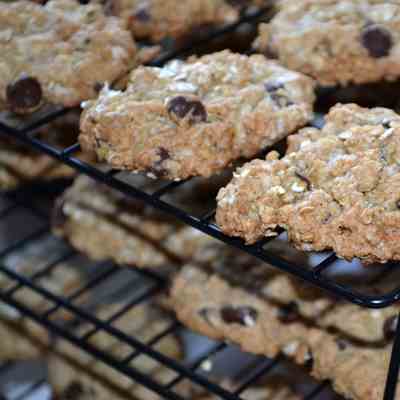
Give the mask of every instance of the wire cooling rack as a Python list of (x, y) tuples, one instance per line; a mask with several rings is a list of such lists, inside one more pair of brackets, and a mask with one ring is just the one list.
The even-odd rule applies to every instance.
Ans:
[[(267, 376), (281, 367), (286, 361), (280, 355), (273, 359), (254, 357), (244, 377), (238, 383), (234, 390), (229, 390), (213, 382), (211, 378), (204, 375), (203, 366), (221, 356), (229, 347), (226, 343), (212, 342), (203, 351), (186, 361), (175, 360), (164, 355), (157, 350), (157, 344), (163, 341), (169, 335), (183, 334), (184, 329), (174, 318), (170, 317), (170, 322), (145, 343), (137, 339), (113, 325), (116, 321), (135, 307), (139, 307), (148, 302), (163, 291), (167, 285), (165, 279), (150, 271), (122, 267), (106, 261), (100, 265), (86, 265), (86, 269), (97, 273), (90, 274), (68, 295), (58, 295), (43, 285), (43, 280), (58, 269), (68, 268), (65, 264), (68, 260), (82, 256), (60, 239), (60, 251), (54, 254), (31, 275), (23, 274), (11, 268), (3, 261), (12, 254), (20, 254), (23, 248), (32, 245), (40, 248), (42, 241), (50, 235), (48, 223), (49, 219), (47, 204), (43, 204), (49, 196), (37, 195), (43, 191), (35, 186), (31, 189), (0, 196), (0, 231), (12, 231), (11, 237), (3, 240), (0, 249), (0, 275), (2, 286), (8, 289), (0, 291), (0, 299), (19, 310), (21, 314), (30, 318), (79, 347), (97, 359), (111, 366), (122, 374), (130, 377), (166, 399), (183, 400), (184, 398), (179, 392), (180, 385), (188, 381), (218, 398), (230, 400), (239, 400), (242, 393), (261, 379), (265, 380)], [(96, 309), (90, 299), (99, 299), (98, 293), (104, 292), (104, 285), (122, 276), (125, 287), (129, 287), (131, 295), (123, 301), (118, 301), (120, 308), (106, 319), (96, 316)], [(175, 373), (168, 382), (160, 383), (150, 375), (140, 371), (132, 366), (132, 361), (145, 355)], [(95, 345), (90, 339), (100, 332), (106, 332), (128, 348), (123, 358), (115, 358), (103, 349)], [(326, 392), (329, 386), (328, 382), (309, 383), (304, 398), (306, 400), (326, 399)], [(33, 309), (26, 299), (22, 299), (18, 296), (20, 291), (28, 291), (40, 296), (47, 305), (39, 311)], [(45, 378), (41, 377), (30, 384), (12, 400), (28, 399), (45, 384)], [(90, 324), (91, 330), (79, 333), (72, 321)], [(0, 377), (12, 367), (13, 363), (5, 363), (0, 368)], [(69, 323), (60, 323), (61, 319), (56, 317), (67, 313), (73, 317), (68, 319)], [(26, 225), (17, 224), (18, 219), (25, 221)], [(63, 187), (54, 187), (55, 194)], [(121, 288), (114, 288), (114, 292), (121, 293)], [(35, 207), (33, 199), (40, 204)], [(133, 283), (140, 281), (140, 285)]]
[[(271, 239), (267, 238), (247, 247), (241, 240), (224, 235), (214, 223), (215, 207), (205, 210), (199, 215), (190, 214), (178, 205), (169, 203), (165, 199), (166, 195), (181, 189), (187, 182), (166, 182), (156, 190), (149, 193), (122, 179), (124, 174), (116, 170), (104, 170), (82, 160), (78, 155), (80, 148), (78, 142), (65, 148), (52, 145), (45, 137), (37, 135), (38, 128), (72, 111), (71, 110), (49, 106), (30, 117), (20, 118), (4, 113), (0, 115), (0, 133), (19, 140), (30, 147), (48, 155), (105, 184), (127, 195), (140, 199), (149, 205), (173, 216), (189, 225), (228, 244), (247, 252), (271, 265), (306, 281), (326, 291), (337, 298), (341, 298), (365, 307), (376, 308), (388, 307), (398, 301), (400, 296), (400, 288), (394, 279), (390, 287), (379, 285), (383, 280), (391, 275), (398, 267), (397, 262), (374, 268), (377, 272), (374, 277), (354, 285), (340, 279), (340, 274), (331, 273), (337, 266), (338, 260), (334, 253), (324, 253), (318, 256), (318, 262), (308, 265), (287, 260), (283, 252), (275, 252), (270, 249)], [(95, 317), (74, 305), (75, 298), (59, 298), (36, 284), (36, 276), (30, 277), (22, 276), (1, 266), (0, 271), (16, 283), (15, 290), (25, 287), (36, 292), (53, 302), (54, 306), (47, 315), (38, 315), (28, 306), (17, 301), (13, 296), (13, 291), (5, 293), (0, 292), (0, 299), (19, 309), (22, 313), (41, 323), (52, 331), (66, 338), (86, 351), (168, 399), (180, 399), (179, 395), (173, 392), (174, 384), (163, 386), (125, 364), (112, 359), (81, 338), (75, 337), (70, 331), (64, 331), (48, 317), (61, 309), (65, 309), (76, 316), (93, 324), (96, 330), (103, 330), (132, 346), (134, 354), (144, 353), (174, 370), (179, 376), (178, 380), (188, 379), (225, 399), (235, 400), (241, 392), (231, 393), (221, 388), (195, 372), (202, 360), (188, 368), (155, 352), (152, 347), (142, 343), (115, 330), (110, 324), (97, 320)], [(202, 46), (231, 33), (240, 26), (247, 23), (253, 24), (269, 11), (265, 9), (251, 14), (244, 14), (238, 22), (213, 32), (183, 48), (163, 54), (150, 65), (160, 66), (171, 59), (193, 53), (197, 53)], [(385, 400), (394, 399), (400, 361), (400, 335), (397, 334), (386, 387)], [(0, 252), (1, 257), (49, 231), (48, 220), (43, 218), (43, 227)], [(109, 271), (81, 289), (78, 295), (89, 290), (99, 282), (116, 272), (119, 268), (113, 265)], [(18, 206), (14, 202), (0, 212), (0, 217), (4, 217)], [(157, 286), (163, 284), (159, 277), (148, 272), (141, 272), (151, 276)], [(225, 344), (218, 344), (214, 350), (218, 352), (224, 348)], [(44, 217), (37, 210), (31, 209), (37, 217)], [(212, 352), (205, 355), (204, 359), (209, 358)]]

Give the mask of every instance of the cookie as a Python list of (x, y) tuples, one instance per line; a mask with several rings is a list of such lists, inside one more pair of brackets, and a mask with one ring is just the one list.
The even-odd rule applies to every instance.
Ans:
[[(387, 326), (398, 315), (400, 308), (396, 305), (377, 310), (366, 309), (350, 303), (337, 300), (316, 288), (312, 288), (269, 265), (246, 253), (214, 240), (200, 246), (193, 258), (183, 269), (188, 269), (196, 267), (207, 273), (216, 275), (234, 287), (241, 287), (280, 308), (280, 320), (290, 322), (300, 319), (311, 322), (316, 325), (357, 341), (373, 345), (379, 344), (385, 341)], [(297, 254), (291, 254), (287, 243), (276, 239), (271, 244), (285, 254), (287, 261), (299, 264), (307, 264), (306, 259), (302, 263)], [(353, 279), (356, 283), (359, 276)], [(362, 290), (359, 284), (356, 289)], [(185, 275), (184, 271), (181, 275)]]
[(2, 57), (0, 64), (0, 108), (5, 108), (18, 113), (27, 113), (35, 111), (45, 102), (71, 107), (79, 105), (81, 101), (96, 97), (99, 89), (104, 82), (112, 83), (128, 72), (136, 63), (136, 47), (129, 31), (125, 29), (125, 24), (115, 17), (106, 17), (99, 5), (80, 5), (77, 1), (63, 0), (52, 0), (42, 6), (29, 1), (20, 1), (12, 3), (0, 3), (0, 50)]
[(217, 340), (225, 340), (239, 345), (246, 352), (274, 357), (281, 353), (298, 363), (307, 367), (315, 378), (322, 380), (329, 379), (337, 392), (354, 400), (382, 400), (391, 351), (391, 340), (393, 336), (396, 318), (392, 318), (386, 325), (386, 341), (378, 346), (359, 343), (342, 335), (331, 333), (323, 328), (317, 326), (317, 321), (305, 321), (300, 318), (289, 318), (288, 313), (282, 312), (282, 308), (253, 291), (249, 291), (238, 285), (233, 285), (211, 271), (207, 272), (195, 265), (189, 265), (180, 272), (172, 285), (170, 302), (175, 310), (179, 320), (195, 331)]
[(279, 11), (269, 23), (260, 25), (259, 36), (255, 43), (255, 48), (269, 56), (278, 58), (283, 65), (311, 76), (324, 86), (330, 86), (338, 84), (377, 82), (384, 79), (393, 80), (400, 76), (400, 63), (397, 56), (399, 49), (397, 39), (400, 28), (400, 4), (396, 2), (389, 2), (382, 0), (306, 0), (304, 1), (287, 1), (279, 3)]
[[(111, 259), (117, 263), (143, 268), (168, 267), (180, 265), (184, 261), (189, 260), (198, 247), (211, 239), (193, 228), (185, 226), (177, 221), (135, 199), (130, 198), (84, 176), (79, 176), (72, 187), (65, 192), (57, 202), (56, 208), (53, 214), (53, 229), (55, 233), (65, 238), (75, 247), (96, 260)], [(177, 191), (177, 195), (172, 197), (174, 205), (179, 200), (185, 200), (193, 207), (200, 206), (204, 207), (204, 200), (201, 196), (201, 192), (213, 191), (211, 184), (204, 187), (189, 182)]]
[(140, 67), (132, 72), (127, 90), (122, 92), (103, 88), (97, 100), (86, 102), (81, 119), (80, 144), (85, 151), (96, 153), (99, 159), (105, 161), (117, 169), (148, 172), (148, 176), (178, 180), (198, 175), (208, 177), (221, 171), (238, 158), (254, 156), (259, 151), (277, 142), (308, 122), (312, 117), (312, 106), (314, 99), (314, 85), (312, 80), (300, 74), (286, 69), (260, 55), (249, 56), (231, 53), (227, 50), (197, 58), (190, 58), (186, 61), (173, 61), (162, 68)]
[[(69, 368), (60, 364), (57, 358), (50, 357), (49, 364), (49, 383), (57, 396), (64, 398), (71, 388), (79, 388), (78, 395), (82, 393), (87, 396), (82, 398), (98, 399), (115, 398), (108, 393), (115, 393), (116, 398), (144, 398), (144, 392), (150, 396), (150, 392), (130, 378), (120, 373), (115, 369), (106, 365), (68, 342), (58, 341), (55, 346), (55, 351), (64, 357), (70, 365)], [(113, 327), (143, 343), (147, 342), (159, 334), (171, 324), (172, 320), (154, 306), (149, 304), (143, 304), (130, 309), (113, 323)], [(135, 349), (114, 337), (101, 331), (90, 338), (89, 342), (97, 348), (120, 361)], [(175, 373), (147, 356), (142, 355), (127, 364), (157, 381), (165, 383), (174, 378)], [(183, 350), (179, 339), (174, 334), (170, 334), (153, 346), (154, 350), (158, 351), (168, 357), (178, 360), (183, 358)], [(121, 304), (103, 305), (97, 315), (99, 319), (105, 320), (120, 310), (125, 305)], [(83, 324), (78, 328), (77, 333), (82, 335), (93, 327), (89, 324)], [(154, 395), (148, 398), (159, 398)]]
[[(5, 136), (0, 136), (0, 190), (10, 190), (15, 189), (27, 183), (49, 181), (62, 178), (70, 178), (76, 175), (75, 171), (71, 168), (43, 154), (29, 148)], [(79, 116), (75, 113), (70, 113), (65, 116), (57, 119), (49, 125), (42, 129), (40, 133), (35, 134), (35, 137), (53, 145), (64, 148), (76, 143), (78, 135), (78, 127)], [(89, 158), (79, 153), (74, 155), (79, 157), (85, 161), (90, 161)]]
[(206, 26), (217, 26), (235, 22), (239, 18), (238, 10), (230, 5), (228, 1), (222, 0), (188, 0), (184, 1), (174, 0), (170, 0), (167, 2), (160, 0), (100, 0), (99, 2), (103, 3), (108, 12), (121, 18), (126, 21), (135, 38), (142, 39), (147, 39), (153, 42), (158, 42), (166, 38), (181, 39), (194, 31)]
[(326, 124), (322, 129), (308, 128), (288, 138), (288, 149), (286, 155), (280, 159), (276, 152), (268, 153), (266, 160), (255, 160), (238, 169), (229, 185), (219, 191), (216, 219), (222, 230), (229, 235), (242, 237), (250, 244), (265, 236), (275, 236), (277, 226), (287, 229), (290, 239), (298, 249), (309, 251), (334, 250), (338, 256), (349, 260), (356, 257), (367, 263), (400, 259), (400, 254), (397, 244), (400, 234), (399, 226), (400, 222), (399, 200), (400, 196), (400, 171), (396, 160), (400, 147), (400, 116), (391, 110), (382, 108), (366, 109), (353, 104), (338, 105), (331, 109), (326, 118)]

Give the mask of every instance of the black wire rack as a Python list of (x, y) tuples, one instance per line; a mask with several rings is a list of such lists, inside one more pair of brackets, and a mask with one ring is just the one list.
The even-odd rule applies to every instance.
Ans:
[[(112, 169), (106, 171), (79, 158), (80, 144), (76, 143), (64, 148), (50, 144), (43, 136), (37, 136), (39, 128), (72, 111), (59, 107), (50, 106), (31, 116), (22, 119), (6, 113), (0, 114), (0, 134), (6, 135), (56, 159), (128, 196), (134, 197), (225, 243), (248, 253), (275, 267), (322, 289), (335, 297), (349, 301), (360, 306), (372, 308), (382, 308), (395, 304), (400, 298), (400, 286), (380, 287), (380, 282), (394, 272), (399, 267), (396, 262), (375, 268), (378, 272), (375, 277), (355, 286), (339, 279), (329, 272), (337, 265), (338, 258), (332, 253), (324, 253), (317, 264), (311, 266), (299, 265), (287, 260), (284, 255), (269, 250), (270, 238), (266, 238), (252, 245), (245, 245), (242, 240), (225, 236), (214, 222), (215, 207), (206, 210), (200, 215), (194, 215), (187, 212), (182, 208), (165, 200), (166, 195), (180, 190), (188, 181), (174, 182), (166, 182), (156, 190), (149, 192), (123, 180), (123, 172)], [(151, 347), (125, 336), (110, 325), (97, 319), (73, 304), (74, 298), (58, 298), (35, 283), (36, 277), (25, 277), (0, 266), (0, 271), (16, 282), (15, 291), (22, 287), (27, 287), (55, 303), (54, 307), (48, 315), (37, 315), (26, 305), (19, 303), (13, 296), (13, 291), (5, 293), (0, 292), (0, 299), (20, 310), (21, 312), (77, 345), (137, 381), (151, 388), (165, 398), (176, 399), (181, 398), (172, 390), (175, 383), (163, 387), (149, 377), (110, 358), (88, 343), (68, 332), (64, 332), (58, 325), (53, 323), (49, 316), (62, 307), (80, 318), (94, 324), (97, 329), (101, 329), (130, 344), (138, 352), (146, 354), (177, 372), (179, 380), (188, 379), (202, 386), (224, 399), (236, 400), (240, 392), (232, 393), (219, 387), (195, 372), (202, 360), (188, 368), (157, 353)], [(242, 25), (247, 23), (254, 24), (261, 18), (266, 18), (271, 9), (267, 8), (253, 13), (243, 14), (238, 22), (212, 32), (182, 48), (164, 53), (150, 65), (161, 66), (171, 59), (197, 53), (202, 46), (233, 32)], [(385, 400), (394, 399), (400, 361), (400, 333), (395, 338), (393, 355), (391, 361), (385, 395)], [(0, 257), (50, 230), (45, 215), (43, 228), (0, 252)], [(4, 217), (16, 207), (16, 203), (0, 211), (0, 217)], [(221, 351), (225, 345), (219, 343), (214, 351)], [(153, 275), (154, 283), (162, 284), (159, 277)], [(110, 274), (118, 270), (118, 266), (112, 266)], [(43, 217), (42, 213), (32, 209), (35, 215)], [(87, 288), (82, 288), (82, 292), (91, 289)], [(204, 356), (205, 360), (211, 353)], [(147, 271), (142, 274), (152, 274)]]
[[(260, 379), (264, 379), (286, 361), (280, 354), (274, 359), (255, 357), (247, 371), (234, 390), (222, 387), (203, 374), (203, 366), (205, 362), (211, 362), (229, 348), (228, 344), (221, 342), (213, 342), (188, 362), (172, 359), (159, 352), (156, 346), (169, 335), (176, 335), (185, 329), (171, 315), (170, 322), (146, 342), (141, 341), (129, 335), (123, 330), (113, 326), (114, 322), (133, 309), (150, 301), (167, 287), (167, 280), (152, 271), (126, 268), (107, 262), (102, 263), (101, 272), (90, 275), (85, 279), (67, 295), (56, 294), (44, 286), (42, 280), (58, 269), (66, 268), (64, 262), (81, 255), (75, 250), (64, 243), (59, 252), (29, 275), (14, 271), (3, 261), (7, 256), (19, 253), (23, 247), (37, 243), (39, 247), (42, 239), (50, 235), (48, 210), (32, 205), (32, 200), (41, 189), (33, 186), (31, 190), (0, 195), (0, 228), (6, 226), (5, 220), (22, 214), (25, 221), (32, 221), (29, 228), (20, 229), (0, 250), (0, 274), (3, 284), (7, 289), (0, 290), (0, 299), (16, 309), (23, 315), (44, 326), (50, 331), (74, 344), (89, 354), (158, 394), (164, 399), (179, 400), (185, 399), (178, 391), (181, 384), (188, 381), (218, 398), (230, 400), (241, 400), (240, 395)], [(135, 287), (132, 282), (140, 280), (140, 289), (127, 299), (118, 301), (119, 308), (105, 319), (98, 317), (92, 303), (90, 308), (83, 306), (81, 299), (95, 298), (102, 285), (120, 273), (124, 273), (124, 282), (130, 288)], [(145, 355), (174, 373), (173, 377), (167, 382), (161, 384), (149, 374), (144, 373), (132, 366), (132, 361)], [(123, 358), (116, 358), (89, 340), (100, 332), (106, 332), (130, 349)], [(26, 300), (18, 299), (18, 293), (25, 290), (40, 295), (49, 305), (36, 311)], [(303, 400), (318, 400), (329, 388), (328, 382), (310, 383)], [(14, 400), (28, 399), (45, 384), (46, 380), (42, 377), (30, 383)], [(61, 323), (57, 315), (67, 312), (74, 317), (72, 321)], [(0, 366), (0, 376), (12, 368), (13, 363), (7, 362)], [(78, 321), (80, 325), (90, 323), (91, 330), (83, 332), (77, 332)], [(96, 271), (95, 262), (86, 269)], [(3, 283), (6, 278), (7, 286)]]

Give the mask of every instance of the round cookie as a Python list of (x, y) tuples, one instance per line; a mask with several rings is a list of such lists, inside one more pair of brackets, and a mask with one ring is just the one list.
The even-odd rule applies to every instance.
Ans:
[(71, 0), (52, 0), (43, 6), (25, 0), (12, 3), (0, 3), (0, 52), (2, 56), (0, 62), (0, 108), (6, 108), (18, 113), (28, 113), (36, 110), (44, 102), (59, 104), (70, 107), (78, 105), (81, 101), (96, 97), (101, 84), (105, 82), (113, 82), (128, 72), (135, 63), (136, 47), (129, 31), (125, 29), (125, 24), (115, 17), (106, 17), (99, 5), (83, 5)]
[(277, 142), (308, 122), (312, 117), (312, 107), (314, 99), (314, 83), (310, 78), (282, 67), (274, 61), (269, 61), (260, 55), (247, 56), (224, 51), (197, 58), (191, 58), (186, 61), (175, 60), (162, 68), (140, 67), (133, 71), (126, 92), (114, 91), (104, 88), (96, 101), (85, 102), (81, 121), (80, 143), (85, 151), (95, 152), (100, 160), (104, 160), (115, 168), (148, 172), (150, 176), (179, 180), (194, 176), (210, 176), (222, 170), (240, 157), (251, 157), (263, 149)]
[(286, 154), (281, 160), (276, 152), (271, 152), (265, 160), (254, 160), (238, 170), (230, 184), (219, 192), (216, 219), (222, 230), (229, 235), (242, 237), (251, 244), (264, 236), (273, 236), (277, 227), (284, 227), (297, 248), (308, 251), (334, 250), (338, 256), (349, 260), (356, 257), (368, 263), (400, 259), (398, 243), (400, 236), (400, 169), (398, 162), (400, 147), (400, 116), (391, 110), (383, 108), (366, 109), (353, 104), (339, 105), (331, 109), (321, 130), (314, 128), (307, 128), (288, 138), (289, 147)]
[(305, 0), (279, 2), (279, 13), (267, 24), (261, 24), (259, 35), (254, 47), (268, 55), (276, 57), (289, 68), (300, 71), (313, 77), (322, 85), (327, 86), (339, 84), (376, 82), (385, 79), (392, 80), (400, 76), (399, 46), (398, 41), (400, 30), (400, 5), (398, 1), (390, 2), (378, 0)]

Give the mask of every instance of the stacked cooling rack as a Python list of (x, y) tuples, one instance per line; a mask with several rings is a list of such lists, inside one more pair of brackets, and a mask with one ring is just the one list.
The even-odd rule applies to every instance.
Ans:
[[(63, 338), (119, 372), (167, 399), (180, 400), (184, 398), (176, 389), (184, 382), (190, 382), (221, 399), (238, 400), (243, 392), (258, 380), (263, 379), (286, 362), (282, 355), (272, 359), (257, 357), (251, 362), (251, 367), (234, 390), (229, 390), (217, 384), (210, 374), (204, 374), (204, 366), (229, 349), (227, 343), (209, 343), (206, 350), (186, 361), (172, 359), (157, 351), (155, 346), (166, 337), (185, 330), (174, 318), (168, 327), (154, 335), (149, 341), (143, 342), (114, 327), (113, 322), (122, 315), (166, 289), (167, 283), (162, 276), (150, 271), (125, 268), (109, 263), (102, 263), (101, 268), (92, 268), (97, 271), (67, 296), (56, 295), (42, 285), (41, 280), (58, 268), (63, 268), (64, 261), (79, 255), (72, 248), (66, 247), (58, 254), (53, 254), (51, 260), (30, 276), (19, 273), (7, 267), (2, 261), (6, 257), (50, 234), (50, 202), (65, 186), (61, 183), (36, 186), (2, 194), (0, 198), (0, 227), (13, 226), (12, 234), (0, 244), (0, 273), (9, 283), (6, 290), (0, 289), (0, 300), (17, 309), (23, 315), (37, 322), (54, 334)], [(330, 272), (337, 267), (338, 260), (334, 254), (324, 253), (315, 264), (308, 266), (288, 261), (283, 254), (272, 251), (269, 245), (271, 237), (247, 247), (242, 241), (224, 235), (214, 223), (215, 208), (206, 209), (199, 215), (189, 214), (181, 207), (163, 200), (167, 194), (180, 190), (188, 181), (164, 183), (152, 192), (147, 192), (124, 180), (124, 174), (116, 170), (103, 170), (78, 158), (80, 147), (77, 143), (62, 149), (50, 144), (43, 135), (39, 138), (36, 133), (40, 127), (72, 111), (54, 107), (48, 107), (31, 116), (21, 119), (6, 113), (0, 114), (0, 132), (32, 149), (46, 154), (90, 177), (162, 211), (201, 231), (254, 256), (281, 270), (322, 289), (341, 301), (349, 301), (361, 307), (382, 308), (396, 303), (400, 297), (400, 285), (383, 290), (379, 284), (399, 267), (394, 263), (379, 268), (373, 279), (360, 283), (361, 290), (340, 279), (339, 275)], [(80, 299), (99, 292), (105, 282), (109, 282), (121, 274), (125, 274), (124, 282), (135, 282), (134, 287), (141, 287), (125, 303), (119, 311), (105, 320), (97, 318), (95, 314), (81, 305)], [(268, 11), (264, 10), (256, 13), (244, 15), (237, 23), (214, 32), (185, 48), (171, 51), (161, 55), (152, 65), (161, 66), (170, 59), (201, 51), (204, 45), (229, 34), (242, 25), (255, 22)], [(132, 366), (132, 360), (144, 355), (174, 372), (174, 377), (168, 383), (160, 383), (149, 374), (143, 373)], [(90, 338), (102, 330), (131, 349), (123, 359), (117, 359), (91, 343)], [(393, 347), (384, 400), (394, 400), (400, 363), (400, 328), (398, 328)], [(39, 312), (17, 298), (20, 290), (33, 292), (48, 302), (48, 308)], [(74, 324), (59, 324), (56, 315), (67, 312), (74, 320), (91, 324), (92, 330), (82, 336), (73, 328)], [(329, 386), (328, 382), (309, 384), (304, 395), (305, 400), (322, 399)], [(44, 385), (44, 378), (38, 378), (13, 399), (29, 398)], [(0, 377), (12, 368), (12, 364), (7, 363), (0, 367)], [(24, 224), (17, 224), (17, 220), (23, 218)]]

